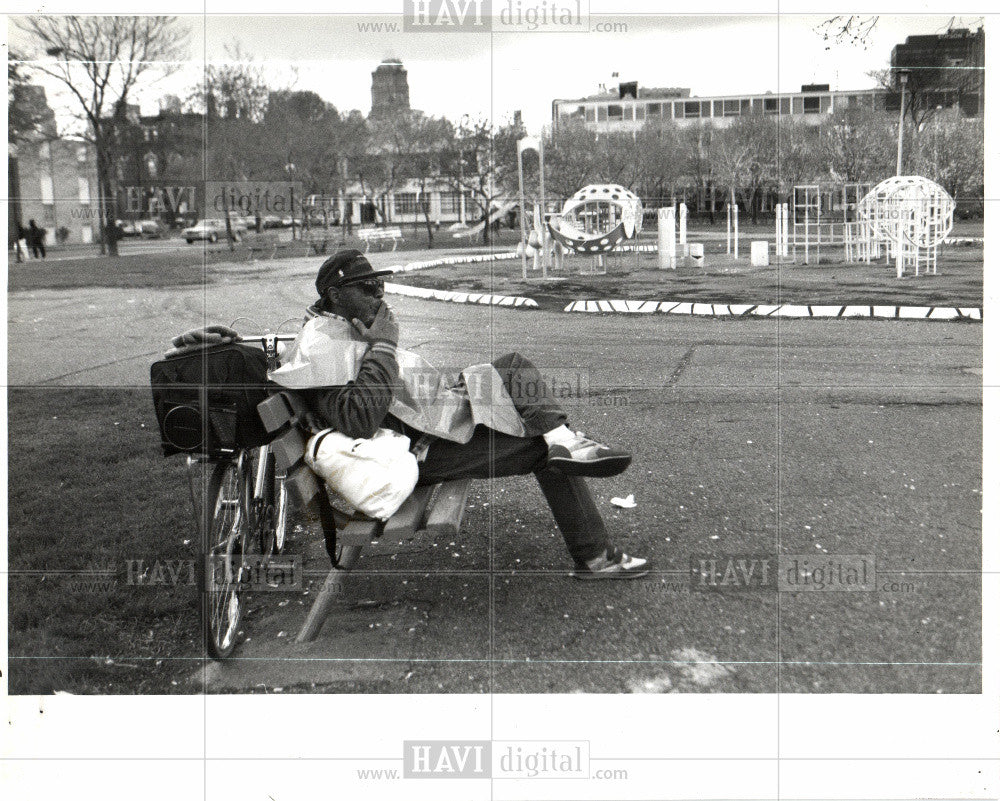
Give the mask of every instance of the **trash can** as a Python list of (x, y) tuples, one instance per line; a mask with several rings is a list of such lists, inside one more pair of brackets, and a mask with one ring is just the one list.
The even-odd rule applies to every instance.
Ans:
[(704, 263), (704, 243), (689, 243), (689, 255), (692, 266), (697, 267), (702, 267)]

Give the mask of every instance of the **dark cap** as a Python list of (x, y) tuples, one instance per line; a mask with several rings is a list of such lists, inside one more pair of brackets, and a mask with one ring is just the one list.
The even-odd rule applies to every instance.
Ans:
[(359, 251), (355, 249), (346, 249), (338, 252), (324, 261), (318, 272), (316, 280), (316, 288), (321, 297), (329, 287), (338, 287), (386, 275), (393, 274), (393, 269), (375, 271), (365, 256)]

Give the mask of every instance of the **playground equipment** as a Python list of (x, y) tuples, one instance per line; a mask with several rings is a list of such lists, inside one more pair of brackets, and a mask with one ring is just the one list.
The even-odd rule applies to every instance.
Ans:
[(879, 255), (879, 243), (885, 243), (887, 260), (894, 255), (897, 277), (902, 278), (907, 268), (912, 268), (914, 275), (919, 275), (922, 265), (925, 272), (937, 273), (937, 251), (953, 227), (955, 203), (946, 190), (931, 180), (918, 176), (894, 176), (883, 181), (868, 192), (858, 204), (860, 250), (867, 254), (866, 261)]
[(481, 232), (486, 224), (499, 219), (502, 220), (507, 213), (518, 205), (517, 199), (500, 203), (494, 202), (489, 211), (483, 218), (470, 227), (461, 226), (458, 230), (453, 231), (452, 236), (457, 239), (465, 237), (472, 237)]
[[(851, 230), (848, 226), (855, 221), (858, 204), (870, 189), (872, 185), (859, 183), (835, 184), (819, 184), (797, 185), (793, 188), (790, 205), (793, 260), (798, 261), (801, 252), (804, 264), (809, 264), (811, 259), (819, 264), (820, 248), (825, 245), (843, 246), (845, 259), (850, 260), (852, 256), (852, 243), (857, 237), (857, 226)], [(783, 239), (787, 244), (787, 233)]]
[(612, 251), (625, 240), (636, 238), (642, 228), (643, 209), (641, 201), (637, 195), (621, 186), (611, 184), (585, 186), (566, 201), (558, 215), (548, 215), (545, 227), (559, 246), (575, 253), (593, 255), (595, 268), (602, 269), (604, 265), (604, 255)]
[[(539, 221), (545, 212), (544, 159), (544, 139), (533, 137), (524, 137), (517, 142), (517, 158), (520, 208), (518, 217), (520, 222), (521, 244), (522, 278), (527, 281), (527, 256), (529, 247), (534, 248), (534, 269), (541, 265), (543, 278), (547, 277), (547, 271), (549, 256), (549, 249), (546, 231)], [(522, 159), (523, 153), (532, 150), (537, 152), (539, 160), (539, 194), (534, 217), (536, 221), (535, 231), (537, 240), (533, 245), (530, 241), (526, 228), (525, 217), (527, 211), (525, 199), (523, 165)], [(542, 214), (536, 213), (539, 207)]]

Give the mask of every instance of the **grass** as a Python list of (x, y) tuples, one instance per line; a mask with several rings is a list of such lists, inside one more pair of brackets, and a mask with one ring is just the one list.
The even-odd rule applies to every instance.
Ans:
[[(16, 262), (8, 258), (8, 291), (63, 290), (97, 287), (116, 288), (157, 288), (199, 285), (213, 282), (220, 277), (233, 271), (235, 263), (242, 274), (266, 268), (271, 260), (262, 260), (250, 265), (245, 250), (238, 245), (234, 252), (225, 245), (185, 245), (178, 241), (178, 250), (125, 255), (112, 259), (82, 252), (77, 257), (52, 260)], [(406, 227), (403, 241), (397, 245), (396, 253), (427, 250), (427, 237)], [(481, 238), (455, 240), (443, 229), (435, 238), (435, 248), (469, 247), (471, 252), (481, 245)], [(304, 245), (277, 251), (277, 259), (293, 258), (311, 254)], [(504, 231), (497, 241), (496, 247), (513, 248), (516, 244), (516, 232)], [(348, 239), (347, 246), (365, 249), (356, 236)], [(336, 249), (335, 244), (327, 248), (328, 255)], [(325, 256), (311, 256), (318, 263)], [(339, 235), (335, 230), (330, 233), (333, 240)], [(52, 255), (60, 253), (56, 248)]]
[[(732, 664), (711, 691), (784, 692), (979, 692), (980, 464), (963, 457), (981, 437), (979, 406), (890, 405), (864, 408), (819, 400), (781, 406), (782, 450), (777, 450), (774, 404), (681, 402), (641, 388), (631, 392), (628, 412), (611, 420), (591, 411), (583, 426), (600, 438), (635, 443), (637, 465), (623, 476), (593, 484), (598, 504), (623, 548), (653, 557), (663, 574), (641, 582), (591, 588), (566, 579), (567, 557), (542, 498), (530, 476), (475, 483), (462, 534), (452, 542), (419, 543), (397, 558), (373, 548), (350, 589), (330, 640), (340, 658), (401, 657), (364, 678), (321, 688), (333, 692), (624, 692), (647, 681), (670, 681), (675, 691), (706, 691), (681, 661), (690, 652)], [(12, 694), (197, 692), (186, 679), (201, 660), (194, 587), (149, 589), (125, 584), (120, 566), (129, 558), (193, 559), (197, 555), (184, 473), (180, 460), (160, 458), (148, 393), (133, 389), (11, 389), (9, 394), (10, 690)], [(838, 553), (874, 554), (882, 570), (914, 570), (915, 591), (901, 594), (712, 594), (680, 590), (692, 554), (771, 552), (776, 542), (775, 479), (782, 481), (781, 549), (789, 553), (815, 553), (820, 543)], [(256, 640), (277, 640), (264, 607), (278, 602), (264, 597), (250, 626)], [(635, 510), (614, 509), (607, 500), (633, 492), (641, 505)], [(115, 577), (98, 583), (80, 571), (111, 570)], [(901, 431), (924, 431), (921, 437), (895, 435)], [(775, 638), (780, 603), (781, 640)]]
[(126, 584), (125, 559), (194, 559), (198, 545), (180, 462), (159, 457), (156, 426), (148, 391), (83, 388), (9, 389), (9, 618), (10, 690), (13, 694), (166, 692), (172, 689), (171, 681), (200, 654), (197, 624), (197, 591), (192, 585), (157, 589)]
[(555, 275), (557, 280), (543, 281), (538, 273), (529, 272), (529, 281), (522, 280), (520, 260), (510, 260), (484, 264), (462, 264), (439, 267), (398, 276), (398, 282), (438, 289), (526, 296), (537, 300), (541, 307), (556, 310), (575, 300), (622, 299), (768, 304), (781, 303), (806, 304), (915, 305), (982, 306), (983, 299), (983, 246), (948, 246), (940, 253), (937, 274), (896, 278), (894, 265), (845, 263), (839, 253), (831, 251), (821, 254), (820, 264), (789, 264), (758, 268), (749, 265), (748, 242), (743, 245), (744, 256), (737, 262), (725, 253), (725, 241), (706, 241), (705, 267), (679, 266), (677, 270), (658, 270), (656, 253), (622, 253), (607, 257), (607, 275), (579, 274), (581, 267), (589, 269), (589, 257), (571, 257), (568, 269)]

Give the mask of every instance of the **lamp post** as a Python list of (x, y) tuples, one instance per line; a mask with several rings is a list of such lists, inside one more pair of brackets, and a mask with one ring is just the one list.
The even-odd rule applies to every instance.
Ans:
[(940, 114), (942, 110), (942, 105), (937, 105), (934, 120), (933, 156), (934, 168), (934, 178), (935, 182), (939, 182), (938, 151), (938, 130)]
[(899, 176), (902, 172), (902, 158), (903, 138), (906, 85), (910, 74), (910, 70), (904, 69), (898, 69), (897, 76), (900, 87), (900, 105), (898, 130), (896, 175)]

